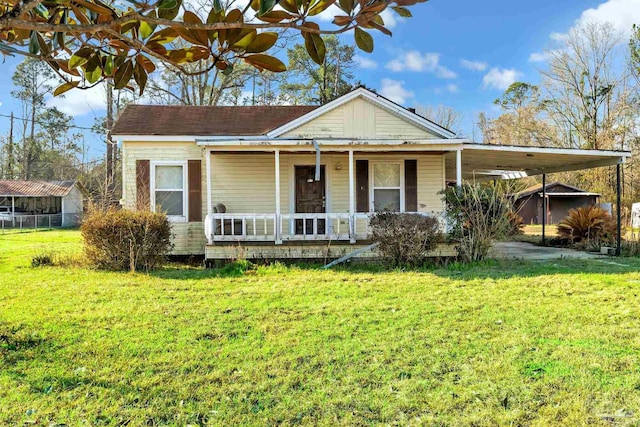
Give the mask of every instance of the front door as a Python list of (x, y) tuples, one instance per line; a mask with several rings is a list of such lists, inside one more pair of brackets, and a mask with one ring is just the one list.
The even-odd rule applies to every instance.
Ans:
[[(315, 166), (295, 166), (295, 213), (326, 213), (325, 176), (325, 167), (321, 166), (320, 181), (315, 181)], [(295, 223), (295, 230), (296, 234), (313, 234), (314, 230), (314, 219), (309, 219), (303, 220), (298, 218)], [(317, 234), (325, 234), (326, 226), (324, 219), (317, 219)]]

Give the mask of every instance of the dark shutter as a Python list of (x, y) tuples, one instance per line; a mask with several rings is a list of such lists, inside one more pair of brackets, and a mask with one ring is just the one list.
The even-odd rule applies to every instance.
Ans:
[(150, 160), (136, 160), (136, 210), (150, 210)]
[(355, 160), (356, 172), (356, 212), (369, 212), (369, 193), (368, 160)]
[(405, 160), (405, 212), (418, 212), (417, 189), (417, 160)]
[(202, 221), (202, 189), (201, 160), (188, 160), (188, 222), (198, 222)]

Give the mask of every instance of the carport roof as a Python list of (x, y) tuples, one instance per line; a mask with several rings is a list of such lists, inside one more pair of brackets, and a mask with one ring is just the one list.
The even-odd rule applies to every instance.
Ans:
[(75, 181), (53, 181), (31, 180), (0, 180), (0, 196), (27, 197), (47, 197), (51, 196), (62, 197), (67, 195), (76, 183)]
[[(510, 146), (469, 143), (463, 143), (462, 148), (462, 179), (486, 180), (491, 179), (505, 179), (559, 172), (581, 170), (624, 163), (625, 159), (631, 156), (630, 151), (590, 150), (521, 146)], [(446, 173), (446, 180), (451, 181), (456, 181), (456, 152), (448, 152), (445, 157)]]

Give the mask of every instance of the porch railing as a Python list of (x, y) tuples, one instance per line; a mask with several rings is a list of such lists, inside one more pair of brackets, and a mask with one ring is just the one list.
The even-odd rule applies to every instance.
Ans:
[[(206, 216), (205, 223), (205, 235), (209, 244), (216, 242), (238, 242), (249, 241), (281, 243), (285, 241), (349, 241), (366, 240), (370, 234), (370, 224), (371, 213), (288, 213), (279, 215), (270, 213), (266, 214), (250, 213), (214, 213)], [(435, 214), (421, 212), (416, 214), (430, 216)]]

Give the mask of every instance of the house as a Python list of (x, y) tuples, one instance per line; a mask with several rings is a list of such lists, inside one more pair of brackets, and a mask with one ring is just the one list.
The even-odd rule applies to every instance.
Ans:
[(5, 228), (14, 227), (59, 227), (76, 226), (79, 222), (83, 211), (84, 189), (75, 181), (12, 180), (0, 180), (0, 226)]
[[(564, 183), (555, 182), (546, 185), (547, 209), (547, 224), (556, 224), (566, 218), (570, 209), (594, 205), (598, 204), (600, 194), (587, 191)], [(542, 224), (543, 206), (543, 189), (542, 184), (538, 184), (518, 193), (514, 195), (514, 201), (515, 209), (523, 219), (525, 224)]]
[(441, 193), (448, 183), (461, 184), (464, 179), (490, 180), (618, 164), (631, 154), (626, 152), (554, 149), (531, 147), (508, 147), (473, 143), (395, 103), (367, 89), (361, 87), (323, 106), (225, 106), (207, 107), (185, 106), (129, 105), (122, 112), (112, 133), (122, 148), (123, 170), (123, 207), (131, 209), (165, 210), (173, 224), (175, 254), (202, 254), (211, 259), (228, 259), (242, 255), (248, 258), (328, 258), (344, 255), (368, 244), (368, 218), (374, 211), (385, 210), (441, 216), (444, 209)]

